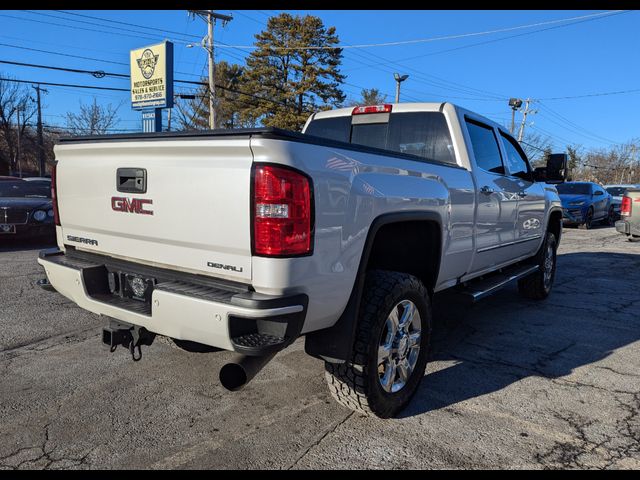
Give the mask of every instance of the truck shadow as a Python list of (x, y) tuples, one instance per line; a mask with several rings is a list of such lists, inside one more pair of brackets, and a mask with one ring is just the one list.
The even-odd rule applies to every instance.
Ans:
[[(640, 285), (640, 254), (581, 252), (559, 255), (554, 289), (546, 300), (538, 302), (521, 298), (514, 285), (473, 306), (459, 302), (460, 298), (450, 293), (437, 294), (434, 300), (434, 321), (430, 357), (426, 375), (412, 401), (399, 417), (407, 417), (448, 407), (463, 401), (501, 390), (525, 378), (534, 376), (553, 379), (568, 375), (579, 368), (602, 360), (616, 350), (640, 339), (640, 290), (621, 286)], [(438, 370), (440, 362), (447, 362), (445, 367)]]
[(5, 252), (9, 252), (33, 250), (40, 250), (55, 247), (57, 246), (55, 237), (49, 238), (8, 239), (0, 237), (0, 253)]

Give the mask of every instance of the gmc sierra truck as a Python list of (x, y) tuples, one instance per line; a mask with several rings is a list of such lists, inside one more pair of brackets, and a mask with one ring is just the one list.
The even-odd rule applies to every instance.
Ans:
[(52, 183), (58, 248), (41, 252), (39, 260), (52, 287), (84, 309), (109, 318), (101, 339), (113, 350), (122, 344), (136, 360), (158, 334), (189, 351), (237, 351), (237, 359), (223, 366), (218, 377), (226, 389), (235, 390), (247, 383), (276, 353), (304, 335), (306, 353), (324, 361), (326, 376), (333, 397), (344, 406), (381, 418), (393, 416), (409, 402), (425, 373), (431, 330), (431, 299), (434, 293), (454, 287), (474, 301), (515, 280), (525, 298), (545, 299), (552, 288), (562, 227), (562, 207), (554, 184), (564, 181), (567, 156), (550, 156), (546, 166), (533, 169), (518, 142), (501, 125), (450, 103), (408, 103), (337, 109), (311, 115), (301, 134), (272, 128), (77, 137), (61, 139), (55, 150), (57, 165)]

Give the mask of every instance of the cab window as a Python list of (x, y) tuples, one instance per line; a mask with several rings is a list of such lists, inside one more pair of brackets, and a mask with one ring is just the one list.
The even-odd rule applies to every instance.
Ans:
[(494, 132), (493, 128), (466, 118), (466, 125), (469, 134), (476, 163), (478, 167), (489, 172), (505, 175), (505, 170), (499, 148), (497, 139)]
[(506, 161), (510, 175), (529, 180), (530, 178), (530, 168), (526, 156), (519, 145), (516, 140), (502, 132), (501, 135), (506, 154)]

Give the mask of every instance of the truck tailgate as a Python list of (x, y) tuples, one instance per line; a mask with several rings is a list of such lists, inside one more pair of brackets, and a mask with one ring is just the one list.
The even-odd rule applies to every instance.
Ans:
[[(62, 143), (55, 148), (57, 161), (57, 191), (63, 242), (76, 248), (167, 268), (247, 282), (251, 280), (250, 212), (250, 181), (252, 158), (249, 136), (239, 138), (148, 140), (112, 140), (101, 142)], [(126, 168), (146, 171), (146, 193), (118, 191), (117, 170)]]

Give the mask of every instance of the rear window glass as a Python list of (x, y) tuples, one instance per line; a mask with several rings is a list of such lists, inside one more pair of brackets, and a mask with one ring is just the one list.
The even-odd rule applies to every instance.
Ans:
[(388, 123), (374, 123), (372, 124), (357, 124), (352, 126), (351, 139), (352, 144), (362, 145), (377, 148), (386, 149), (387, 141), (387, 131)]
[(344, 117), (338, 117), (314, 120), (310, 122), (304, 133), (336, 141), (349, 142), (350, 138), (351, 118), (349, 115)]
[(389, 114), (389, 123), (364, 123), (351, 125), (351, 116), (314, 120), (309, 123), (305, 133), (329, 139), (336, 140), (418, 156), (430, 160), (456, 164), (454, 151), (449, 129), (443, 114), (439, 112), (404, 112)]

